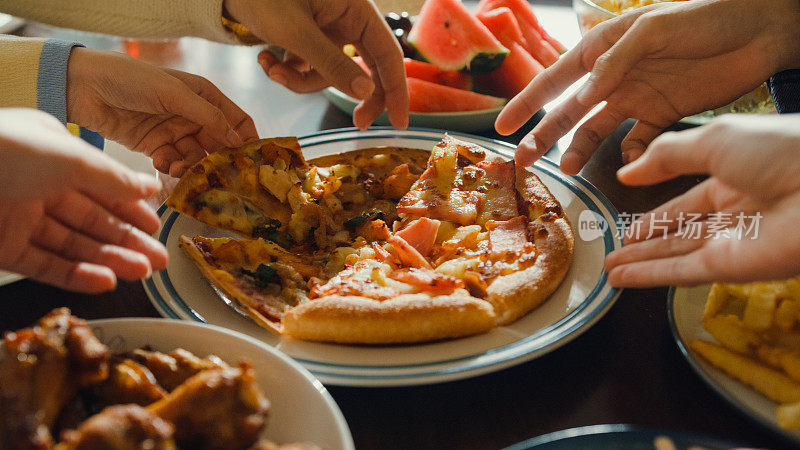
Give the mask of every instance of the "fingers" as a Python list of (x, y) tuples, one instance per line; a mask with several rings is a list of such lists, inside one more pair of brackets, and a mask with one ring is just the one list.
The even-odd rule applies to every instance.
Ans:
[(116, 278), (113, 271), (107, 267), (90, 263), (69, 261), (48, 251), (39, 249), (35, 247), (30, 247), (13, 266), (15, 271), (29, 278), (65, 289), (85, 293), (98, 293), (112, 290), (116, 285)]
[(111, 212), (123, 221), (129, 223), (148, 234), (153, 234), (160, 228), (160, 221), (158, 216), (148, 204), (145, 200), (139, 200), (131, 202), (121, 202), (117, 204)]
[[(764, 244), (752, 240), (720, 239), (722, 240), (697, 239), (698, 243), (686, 242), (669, 244), (660, 246), (649, 241), (633, 245), (624, 255), (614, 255), (618, 250), (609, 255), (611, 261), (607, 263), (610, 284), (616, 287), (642, 288), (667, 285), (689, 286), (713, 281), (738, 283), (759, 280), (789, 277), (797, 273), (797, 263), (774, 249), (772, 243)], [(692, 250), (693, 245), (698, 246)]]
[[(363, 130), (367, 128), (375, 119), (379, 115), (384, 111), (386, 105), (384, 95), (381, 84), (377, 82), (374, 94), (355, 107), (353, 114), (353, 123), (359, 128)], [(369, 68), (374, 77), (376, 77), (377, 69), (374, 60), (368, 56), (361, 56)], [(366, 51), (361, 49), (362, 55), (366, 55)]]
[(246, 142), (258, 138), (258, 134), (252, 118), (246, 113), (235, 103), (228, 98), (215, 84), (203, 77), (175, 70), (168, 70), (169, 73), (185, 83), (195, 92), (221, 111), (224, 115), (228, 124), (233, 128), (242, 140)]
[(586, 163), (605, 138), (611, 134), (625, 119), (625, 117), (616, 112), (612, 107), (606, 104), (603, 108), (591, 117), (576, 130), (570, 145), (562, 157), (561, 162), (561, 170), (567, 174), (577, 174)]
[(287, 48), (307, 61), (321, 75), (338, 89), (357, 99), (365, 99), (370, 97), (375, 89), (375, 85), (367, 74), (320, 30), (316, 23), (309, 18), (303, 16), (302, 22), (295, 25), (304, 34), (301, 39), (297, 39), (292, 46)]
[(667, 258), (686, 254), (690, 253), (703, 246), (705, 240), (697, 238), (692, 239), (673, 234), (665, 235), (666, 239), (659, 237), (632, 244), (627, 244), (623, 247), (609, 254), (606, 258), (604, 264), (606, 271), (610, 271), (616, 267), (641, 261)]
[(66, 185), (74, 188), (105, 205), (113, 205), (121, 201), (133, 201), (149, 197), (161, 190), (161, 183), (153, 176), (131, 170), (102, 153), (94, 151), (92, 155), (81, 154), (76, 163), (79, 167), (69, 172), (68, 179), (64, 180)]
[(626, 245), (645, 240), (650, 238), (656, 221), (665, 227), (664, 232), (673, 231), (678, 225), (677, 218), (682, 214), (686, 215), (688, 220), (690, 214), (697, 220), (713, 210), (711, 199), (712, 191), (720, 185), (716, 179), (709, 179), (694, 187), (685, 193), (644, 214), (630, 225), (625, 234), (624, 241)]
[(175, 143), (175, 148), (180, 155), (180, 159), (171, 162), (169, 169), (169, 175), (177, 178), (183, 175), (187, 169), (205, 157), (207, 153), (202, 148), (199, 142), (192, 136), (187, 136)]
[(294, 62), (281, 62), (270, 50), (265, 50), (258, 54), (258, 61), (269, 78), (294, 92), (303, 93), (316, 92), (325, 88), (332, 84), (316, 70), (299, 70)]
[(691, 286), (705, 282), (712, 278), (702, 262), (702, 259), (696, 251), (695, 253), (660, 259), (640, 261), (617, 266), (610, 270), (608, 278), (610, 284), (615, 287), (644, 288), (667, 285)]
[(57, 203), (48, 206), (48, 214), (66, 226), (83, 234), (99, 242), (125, 248), (144, 255), (148, 259), (153, 270), (161, 270), (166, 267), (167, 259), (167, 252), (162, 244), (148, 235), (141, 229), (151, 230), (158, 227), (157, 218), (154, 213), (145, 205), (135, 202), (118, 204), (113, 214), (87, 197), (73, 192), (67, 194)]
[(715, 154), (718, 150), (715, 146), (700, 145), (697, 138), (699, 132), (703, 127), (680, 132), (667, 132), (655, 139), (643, 156), (618, 171), (618, 179), (624, 184), (637, 186), (653, 184), (668, 180), (684, 174), (696, 174), (708, 172)]
[(117, 277), (127, 280), (135, 280), (150, 276), (151, 268), (149, 261), (144, 255), (125, 248), (101, 243), (66, 227), (55, 220), (46, 216), (34, 234), (32, 243), (42, 250), (46, 250), (67, 260), (78, 262), (85, 262), (110, 268)]
[(539, 158), (545, 153), (585, 115), (591, 109), (575, 101), (574, 95), (566, 100), (544, 116), (531, 132), (519, 144), (515, 154), (515, 160), (518, 164), (529, 165)]
[(158, 94), (165, 109), (169, 112), (201, 126), (209, 133), (212, 138), (223, 146), (238, 147), (243, 144), (243, 140), (231, 126), (222, 110), (192, 90), (180, 79), (173, 76), (174, 83), (165, 83), (161, 85), (162, 89)]
[[(523, 125), (548, 102), (556, 98), (567, 88), (591, 70), (592, 74), (589, 79), (593, 80), (591, 86), (584, 85), (577, 99), (582, 105), (591, 106), (603, 101), (613, 90), (614, 81), (620, 73), (625, 74), (627, 70), (621, 71), (612, 66), (613, 74), (598, 76), (595, 71), (609, 71), (609, 65), (631, 53), (626, 44), (619, 56), (607, 55), (610, 49), (631, 27), (641, 15), (652, 10), (651, 6), (646, 6), (599, 24), (587, 33), (575, 48), (562, 55), (557, 62), (535, 77), (525, 89), (507, 104), (496, 120), (495, 127), (498, 133), (505, 135), (511, 134)], [(606, 59), (613, 56), (611, 63), (604, 61), (597, 65), (598, 59)], [(631, 67), (636, 63), (632, 60), (625, 60), (626, 64)]]
[(640, 217), (626, 230), (624, 242), (627, 244), (648, 239), (656, 234), (654, 231), (671, 231), (681, 227), (687, 235), (692, 228), (696, 234), (703, 230), (691, 227), (705, 227), (705, 221), (711, 213), (730, 214), (734, 212), (745, 214), (755, 212), (758, 208), (757, 204), (741, 192), (727, 185), (715, 178), (710, 178), (691, 189), (682, 195), (671, 200)]
[[(356, 45), (361, 55), (370, 68), (376, 87), (376, 92), (372, 97), (377, 97), (378, 92), (386, 107), (390, 121), (395, 127), (403, 129), (407, 128), (409, 119), (409, 96), (406, 81), (406, 76), (402, 50), (393, 33), (372, 2), (362, 2), (365, 8), (372, 9), (367, 15), (368, 21)], [(370, 124), (374, 117), (369, 120)]]
[(622, 17), (602, 30), (603, 38), (613, 44), (608, 50), (597, 56), (593, 63), (589, 77), (577, 94), (578, 101), (586, 105), (592, 105), (604, 100), (611, 94), (630, 71), (653, 49), (660, 37), (667, 30), (659, 30), (660, 19), (655, 15), (640, 12), (638, 16)]
[(508, 135), (514, 132), (523, 125), (547, 103), (557, 97), (569, 86), (586, 73), (582, 63), (582, 53), (585, 45), (582, 41), (578, 46), (564, 54), (558, 61), (535, 77), (522, 92), (513, 98), (502, 110), (495, 122), (495, 128), (500, 134)]
[(160, 172), (166, 174), (170, 174), (170, 168), (174, 162), (182, 160), (180, 154), (173, 144), (164, 144), (153, 151), (150, 155), (152, 159), (154, 168)]
[(638, 159), (644, 153), (648, 146), (661, 132), (664, 128), (643, 122), (641, 120), (636, 122), (621, 143), (621, 150), (623, 163), (627, 164)]

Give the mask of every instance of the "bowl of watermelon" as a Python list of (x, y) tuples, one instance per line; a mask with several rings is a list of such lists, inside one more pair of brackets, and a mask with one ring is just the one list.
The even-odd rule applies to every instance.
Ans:
[[(469, 11), (460, 0), (426, 0), (419, 14), (413, 19), (404, 14), (387, 14), (386, 19), (403, 49), (410, 104), (410, 126), (473, 132), (491, 129), (497, 116), (507, 101), (521, 91), (536, 75), (555, 62), (566, 49), (542, 28), (529, 3), (525, 0), (481, 0), (474, 12)], [(356, 100), (333, 88), (327, 88), (324, 93), (331, 103), (348, 114), (352, 113), (357, 104)], [(385, 112), (374, 121), (379, 125), (389, 125), (388, 117)], [(368, 68), (358, 55), (353, 55), (354, 60), (368, 73)]]

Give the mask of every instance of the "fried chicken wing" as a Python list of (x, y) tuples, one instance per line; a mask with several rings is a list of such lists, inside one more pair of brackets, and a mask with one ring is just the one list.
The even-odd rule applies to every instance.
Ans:
[(55, 447), (55, 450), (140, 450), (144, 449), (161, 450), (172, 450), (176, 449), (175, 443), (172, 437), (174, 433), (174, 426), (165, 421), (152, 412), (138, 405), (129, 404), (108, 407), (96, 415), (89, 418), (76, 430), (65, 431), (62, 435), (63, 441)]
[(204, 370), (230, 367), (217, 357), (212, 355), (205, 358), (200, 358), (186, 350), (178, 348), (167, 354), (143, 348), (134, 350), (127, 356), (145, 366), (152, 372), (159, 384), (167, 391), (171, 391), (191, 377)]
[(248, 362), (240, 362), (237, 368), (221, 368), (205, 370), (192, 377), (172, 391), (167, 397), (147, 407), (163, 419), (174, 424), (176, 428), (175, 439), (181, 448), (204, 449), (244, 449), (256, 442), (264, 427), (269, 407), (269, 403), (257, 385), (254, 371)]
[(165, 397), (168, 393), (157, 381), (155, 376), (148, 368), (137, 362), (127, 358), (114, 357), (111, 362), (108, 377), (104, 382), (99, 384), (92, 389), (95, 401), (101, 408), (115, 404), (123, 404), (132, 403), (142, 406), (146, 406)]
[(105, 378), (107, 372), (108, 350), (94, 336), (85, 321), (71, 316), (67, 308), (53, 310), (32, 328), (6, 333), (4, 337), (3, 355), (0, 361), (0, 448), (29, 449), (47, 449), (51, 444), (50, 429), (62, 408), (80, 389)]

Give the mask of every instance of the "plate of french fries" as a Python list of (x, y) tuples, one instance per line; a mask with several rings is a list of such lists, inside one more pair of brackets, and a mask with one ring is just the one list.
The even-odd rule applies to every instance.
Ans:
[(729, 402), (766, 426), (800, 443), (800, 276), (789, 280), (740, 284), (719, 283), (691, 288), (676, 288), (671, 292), (668, 310), (672, 329), (680, 349), (696, 372), (713, 388)]

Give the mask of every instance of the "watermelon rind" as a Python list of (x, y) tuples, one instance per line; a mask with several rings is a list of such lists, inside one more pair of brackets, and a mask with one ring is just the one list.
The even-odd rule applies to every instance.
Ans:
[(426, 57), (425, 53), (409, 42), (415, 49), (420, 60), (426, 62), (433, 64), (445, 70), (464, 70), (474, 74), (482, 74), (490, 72), (498, 68), (502, 65), (503, 61), (508, 53), (508, 50), (503, 47), (504, 51), (496, 52), (493, 50), (489, 52), (478, 52), (473, 54), (466, 63), (450, 64), (444, 63), (432, 57)]

